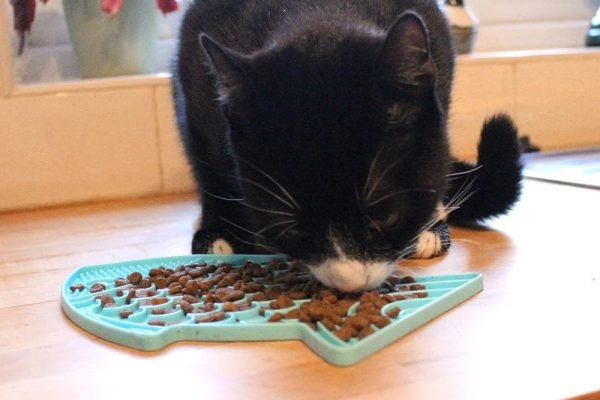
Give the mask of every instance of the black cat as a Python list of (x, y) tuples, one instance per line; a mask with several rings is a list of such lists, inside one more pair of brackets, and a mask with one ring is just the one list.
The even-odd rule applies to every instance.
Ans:
[(454, 64), (453, 46), (446, 21), (435, 0), (197, 0), (190, 5), (182, 24), (179, 49), (173, 73), (173, 89), (180, 132), (202, 199), (202, 219), (191, 246), (194, 253), (281, 252), (306, 261), (319, 281), (346, 292), (376, 287), (393, 271), (395, 259), (408, 256), (429, 257), (444, 253), (450, 242), (445, 218), (466, 221), (480, 220), (507, 212), (520, 193), (521, 168), (516, 129), (509, 118), (501, 114), (487, 121), (482, 132), (477, 165), (452, 161), (448, 150), (447, 123)]

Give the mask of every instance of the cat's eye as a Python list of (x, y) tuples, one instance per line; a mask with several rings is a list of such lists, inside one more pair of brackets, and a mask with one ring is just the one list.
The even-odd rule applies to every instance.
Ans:
[(383, 233), (383, 231), (392, 227), (398, 223), (400, 219), (400, 213), (397, 211), (393, 211), (386, 215), (381, 218), (370, 218), (369, 222), (369, 226), (371, 229), (380, 233)]

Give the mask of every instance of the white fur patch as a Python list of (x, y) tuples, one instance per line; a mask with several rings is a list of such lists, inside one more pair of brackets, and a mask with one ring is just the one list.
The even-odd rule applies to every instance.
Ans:
[(373, 263), (369, 262), (364, 263), (360, 261), (343, 258), (337, 258), (333, 259), (328, 259), (320, 265), (312, 266), (308, 267), (318, 280), (327, 286), (338, 289), (343, 292), (355, 292), (363, 290), (370, 290), (380, 285), (391, 273), (395, 267), (393, 263), (377, 262)]
[(229, 254), (233, 254), (233, 249), (229, 243), (226, 240), (222, 239), (217, 239), (209, 246), (208, 251), (209, 254), (221, 254), (225, 255)]
[(439, 219), (443, 221), (447, 221), (448, 215), (447, 209), (446, 208), (443, 203), (439, 202), (436, 211)]
[(416, 246), (415, 252), (412, 258), (425, 259), (431, 258), (442, 253), (442, 241), (440, 236), (430, 231), (424, 231), (419, 235)]

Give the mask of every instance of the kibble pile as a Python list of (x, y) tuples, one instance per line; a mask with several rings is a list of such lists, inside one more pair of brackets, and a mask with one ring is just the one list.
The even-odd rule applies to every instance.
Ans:
[[(137, 271), (114, 280), (115, 291), (113, 296), (107, 294), (107, 283), (95, 283), (87, 289), (83, 283), (73, 284), (69, 289), (73, 292), (89, 289), (90, 293), (97, 293), (96, 297), (102, 308), (122, 307), (119, 317), (125, 320), (137, 311), (133, 308), (121, 306), (132, 304), (135, 299), (140, 306), (150, 306), (152, 317), (181, 311), (184, 315), (191, 315), (195, 323), (209, 323), (223, 320), (237, 312), (258, 308), (258, 314), (264, 316), (267, 322), (276, 323), (286, 320), (300, 321), (317, 330), (319, 326), (330, 331), (341, 340), (348, 341), (353, 337), (362, 339), (387, 325), (401, 313), (399, 306), (388, 307), (384, 313), (382, 308), (388, 304), (409, 298), (427, 297), (426, 287), (409, 276), (403, 277), (392, 276), (377, 290), (360, 293), (342, 293), (323, 286), (300, 261), (287, 262), (274, 260), (265, 266), (249, 261), (238, 267), (225, 263), (214, 265), (203, 263), (182, 265), (174, 269), (159, 267), (148, 270), (147, 276)], [(167, 324), (164, 320), (150, 317), (145, 323), (162, 326)]]

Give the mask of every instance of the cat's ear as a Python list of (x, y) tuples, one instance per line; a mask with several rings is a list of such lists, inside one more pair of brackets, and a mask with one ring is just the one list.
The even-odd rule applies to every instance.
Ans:
[(242, 87), (247, 80), (247, 75), (249, 71), (248, 63), (245, 56), (225, 47), (221, 45), (209, 36), (205, 34), (201, 34), (199, 39), (201, 46), (208, 58), (212, 67), (214, 74), (220, 83), (220, 92), (221, 97), (227, 97), (235, 90)]
[(428, 32), (422, 19), (416, 14), (412, 12), (406, 12), (398, 18), (388, 31), (387, 35), (379, 56), (378, 65), (380, 79), (386, 84), (390, 84), (396, 87), (419, 90), (418, 89), (432, 88), (435, 82), (436, 70), (435, 65), (431, 57)]

